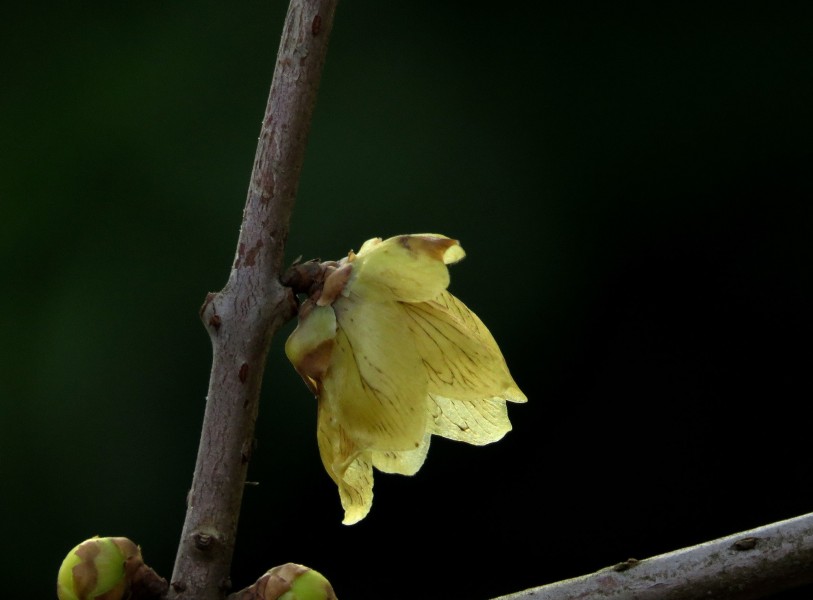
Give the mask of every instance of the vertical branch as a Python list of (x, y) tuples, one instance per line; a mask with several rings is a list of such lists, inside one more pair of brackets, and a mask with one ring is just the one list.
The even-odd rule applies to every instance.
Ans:
[(337, 0), (291, 0), (283, 32), (251, 177), (235, 259), (228, 281), (222, 291), (207, 296), (200, 314), (213, 344), (213, 363), (197, 460), (169, 595), (172, 599), (220, 600), (228, 590), (230, 566), (248, 462), (251, 454), (263, 372), (272, 335), (294, 315), (295, 306), (291, 292), (279, 283), (280, 270), (308, 134)]

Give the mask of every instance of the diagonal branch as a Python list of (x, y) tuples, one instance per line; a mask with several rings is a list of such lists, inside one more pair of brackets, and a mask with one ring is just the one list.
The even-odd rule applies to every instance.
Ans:
[(337, 0), (291, 0), (283, 32), (251, 177), (236, 254), (228, 282), (220, 292), (208, 295), (200, 313), (213, 345), (213, 361), (202, 432), (192, 484), (187, 500), (187, 512), (172, 578), (169, 599), (220, 600), (230, 588), (229, 573), (248, 462), (251, 452), (263, 373), (271, 337), (296, 312), (292, 293), (279, 282), (280, 270), (308, 134)]
[(813, 582), (813, 513), (804, 515), (640, 561), (632, 559), (591, 574), (500, 597), (493, 600), (575, 600), (588, 598), (598, 600), (697, 600), (711, 598), (718, 600), (751, 600), (794, 587)]

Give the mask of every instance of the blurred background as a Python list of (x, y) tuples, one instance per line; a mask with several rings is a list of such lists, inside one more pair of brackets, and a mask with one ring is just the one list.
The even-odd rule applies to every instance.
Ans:
[[(343, 599), (488, 598), (716, 538), (811, 511), (811, 306), (813, 5), (801, 3), (708, 4), (700, 9), (661, 3), (398, 3), (358, 0), (339, 3), (288, 244), (288, 258), (339, 258), (371, 237), (432, 230), (460, 239), (469, 256), (453, 268), (451, 289), (489, 325), (529, 403), (508, 407), (515, 431), (483, 449), (436, 438), (424, 467), (414, 478), (378, 474), (372, 513), (356, 526), (344, 527), (337, 491), (320, 464), (315, 437), (315, 402), (284, 357), (282, 346), (294, 323), (276, 337), (270, 355), (249, 479), (260, 483), (246, 491), (233, 573), (235, 590), (274, 565), (295, 560), (324, 572)], [(211, 345), (197, 315), (206, 292), (221, 289), (228, 275), (287, 3), (251, 1), (168, 5), (18, 3), (0, 22), (0, 337), (0, 518), (8, 542), (0, 555), (15, 573), (6, 597), (53, 598), (57, 567), (71, 546), (92, 535), (127, 535), (142, 545), (147, 563), (169, 578), (183, 521), (208, 383)]]

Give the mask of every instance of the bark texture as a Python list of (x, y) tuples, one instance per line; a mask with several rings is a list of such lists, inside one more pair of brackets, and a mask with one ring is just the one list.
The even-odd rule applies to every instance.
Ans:
[(801, 585), (813, 582), (813, 513), (797, 517), (640, 561), (631, 559), (592, 574), (500, 597), (493, 600), (696, 600), (713, 598), (717, 600), (751, 600)]
[(213, 362), (201, 437), (192, 485), (187, 498), (187, 512), (168, 597), (173, 599), (220, 600), (230, 589), (229, 573), (248, 462), (252, 451), (260, 391), (269, 344), (274, 333), (296, 313), (292, 292), (279, 281), (290, 217), (294, 203), (309, 129), (337, 0), (292, 0), (287, 14), (253, 168), (234, 263), (227, 283), (220, 292), (208, 294), (200, 312), (213, 344)]

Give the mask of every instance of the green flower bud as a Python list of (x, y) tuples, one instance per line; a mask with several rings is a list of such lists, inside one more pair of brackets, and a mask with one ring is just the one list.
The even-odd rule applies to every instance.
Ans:
[(280, 596), (279, 600), (336, 600), (336, 596), (330, 583), (325, 577), (315, 570), (309, 569), (297, 575), (292, 582), (291, 589)]
[(230, 600), (338, 600), (330, 583), (323, 575), (305, 566), (293, 563), (289, 563), (270, 569), (252, 585), (230, 596)]
[(143, 564), (139, 547), (127, 538), (117, 537), (95, 537), (81, 543), (70, 551), (59, 569), (57, 584), (57, 595), (60, 600), (122, 600), (128, 597), (130, 589), (130, 580), (129, 573)]

